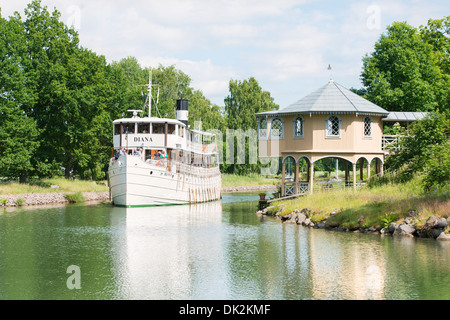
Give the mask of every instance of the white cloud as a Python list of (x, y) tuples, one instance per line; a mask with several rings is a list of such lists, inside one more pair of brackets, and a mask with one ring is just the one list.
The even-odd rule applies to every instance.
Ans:
[[(122, 1), (114, 0), (42, 0), (52, 10), (55, 5), (62, 14), (62, 20), (77, 25), (82, 45), (106, 57), (108, 61), (119, 60), (128, 56), (135, 56), (142, 65), (174, 65), (192, 78), (192, 87), (201, 90), (208, 99), (221, 105), (228, 92), (229, 79), (244, 79), (254, 76), (265, 90), (273, 90), (272, 96), (283, 106), (299, 98), (325, 83), (330, 75), (326, 68), (331, 63), (335, 80), (346, 86), (360, 87), (359, 77), (362, 65), (361, 60), (365, 53), (373, 52), (373, 46), (388, 25), (395, 21), (405, 21), (415, 26), (426, 23), (429, 18), (442, 18), (450, 8), (448, 0), (426, 1), (390, 0), (331, 2), (298, 0), (169, 0), (159, 1), (137, 0)], [(0, 0), (3, 16), (9, 16), (16, 10), (22, 12), (29, 0)], [(367, 8), (379, 8), (379, 21), (374, 19), (373, 12)], [(380, 26), (372, 25), (378, 21)]]
[(214, 103), (222, 105), (228, 89), (229, 80), (235, 77), (235, 72), (232, 67), (215, 65), (208, 59), (204, 61), (182, 60), (171, 57), (164, 57), (138, 56), (139, 61), (143, 67), (158, 67), (159, 65), (168, 66), (174, 65), (178, 69), (190, 76), (191, 80), (192, 80), (191, 85), (194, 89), (202, 91), (205, 97), (209, 99)]

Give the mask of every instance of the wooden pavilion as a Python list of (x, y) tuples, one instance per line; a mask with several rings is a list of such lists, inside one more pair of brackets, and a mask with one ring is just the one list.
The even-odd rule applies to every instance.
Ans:
[[(385, 155), (388, 151), (383, 148), (383, 121), (403, 121), (408, 123), (424, 117), (424, 113), (391, 113), (358, 95), (332, 80), (327, 84), (301, 99), (279, 110), (264, 112), (256, 114), (258, 121), (259, 157), (265, 158), (282, 157), (282, 185), (281, 196), (285, 196), (308, 192), (312, 194), (314, 183), (314, 165), (316, 161), (326, 158), (334, 158), (345, 162), (345, 184), (355, 187), (363, 180), (363, 166), (367, 167), (367, 177), (370, 177), (371, 165), (375, 166), (375, 173), (382, 175)], [(299, 165), (303, 158), (307, 162), (307, 178), (300, 181)], [(360, 171), (358, 182), (357, 175), (357, 165), (358, 161)], [(352, 167), (352, 178), (348, 172)]]

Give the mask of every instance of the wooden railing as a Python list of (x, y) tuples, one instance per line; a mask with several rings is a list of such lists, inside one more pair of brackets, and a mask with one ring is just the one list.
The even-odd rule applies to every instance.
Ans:
[(382, 150), (388, 150), (386, 151), (395, 150), (399, 150), (400, 148), (399, 141), (401, 138), (401, 136), (397, 135), (383, 135), (382, 138)]

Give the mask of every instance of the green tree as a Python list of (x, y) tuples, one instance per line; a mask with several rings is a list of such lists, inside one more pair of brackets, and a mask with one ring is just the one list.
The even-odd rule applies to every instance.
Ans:
[(139, 110), (143, 108), (144, 104), (144, 96), (147, 95), (147, 89), (145, 85), (149, 80), (148, 70), (141, 67), (136, 58), (132, 56), (122, 59), (118, 62), (112, 62), (111, 64), (112, 72), (114, 72), (117, 83), (115, 94), (117, 101), (116, 101), (118, 108), (115, 115), (118, 117), (127, 110)]
[(26, 46), (24, 29), (17, 16), (11, 17), (9, 21), (0, 17), (0, 110), (0, 175), (4, 177), (13, 178), (19, 177), (20, 182), (25, 182), (28, 176), (35, 172), (34, 154), (39, 145), (38, 139), (39, 131), (33, 118), (27, 117), (22, 108), (24, 103), (34, 103), (35, 96), (30, 91), (24, 69), (24, 67), (31, 62), (26, 58)]
[(189, 125), (193, 128), (196, 121), (201, 121), (203, 131), (214, 129), (224, 132), (225, 126), (225, 121), (220, 111), (220, 107), (216, 105), (212, 105), (210, 101), (204, 97), (201, 91), (195, 90), (190, 97), (189, 102)]
[[(252, 77), (247, 80), (240, 81), (236, 80), (230, 80), (229, 85), (229, 94), (225, 99), (225, 124), (227, 129), (236, 130), (241, 130), (244, 132), (248, 130), (253, 130), (256, 134), (258, 122), (255, 117), (255, 113), (273, 110), (277, 110), (279, 107), (275, 102), (268, 91), (263, 91), (256, 79)], [(234, 164), (223, 166), (223, 169), (230, 173), (241, 174), (247, 174), (253, 172), (259, 172), (260, 168), (260, 164), (250, 164), (250, 147), (254, 148), (257, 146), (250, 145), (246, 138), (245, 145), (245, 161), (237, 158), (235, 153)], [(231, 149), (231, 144), (227, 144), (229, 145)], [(245, 162), (245, 164), (240, 163)]]
[(27, 6), (25, 13), (26, 17), (23, 23), (27, 51), (25, 57), (31, 62), (23, 67), (32, 91), (36, 98), (32, 102), (24, 101), (23, 108), (28, 116), (34, 118), (41, 132), (39, 149), (34, 156), (38, 164), (50, 163), (53, 165), (58, 163), (65, 168), (65, 176), (69, 177), (73, 174), (79, 173), (82, 177), (102, 178), (105, 174), (100, 169), (106, 161), (104, 156), (98, 154), (107, 154), (111, 144), (111, 118), (108, 109), (114, 101), (114, 92), (109, 80), (112, 74), (103, 56), (99, 56), (87, 49), (80, 47), (77, 33), (60, 21), (60, 14), (56, 9), (50, 14), (46, 7), (41, 7), (41, 2), (36, 0)]
[[(152, 116), (175, 118), (176, 116), (176, 100), (183, 98), (189, 100), (194, 90), (190, 86), (191, 80), (189, 76), (180, 70), (177, 70), (174, 65), (167, 67), (160, 65), (158, 66), (160, 67), (152, 69), (152, 82), (156, 85), (152, 90), (152, 95), (154, 99), (152, 110)], [(154, 103), (158, 100), (159, 101), (157, 105)], [(159, 91), (159, 98), (158, 95), (158, 89)]]
[[(432, 20), (427, 27), (422, 27), (418, 30), (404, 22), (395, 22), (387, 28), (387, 33), (382, 35), (375, 45), (375, 51), (363, 58), (363, 70), (360, 77), (365, 88), (358, 90), (369, 100), (390, 111), (430, 111), (438, 109), (442, 111), (449, 109), (449, 99), (448, 48), (448, 39), (446, 41), (436, 40), (446, 36)], [(448, 37), (448, 27), (445, 31)]]
[(439, 188), (448, 187), (450, 182), (450, 142), (448, 139), (445, 143), (433, 146), (429, 149), (427, 160), (424, 167), (424, 173), (423, 186), (426, 191), (430, 191), (434, 187)]

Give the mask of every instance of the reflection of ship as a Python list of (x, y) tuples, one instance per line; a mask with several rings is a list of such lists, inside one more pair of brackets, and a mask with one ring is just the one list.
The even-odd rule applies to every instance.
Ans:
[[(113, 142), (115, 155), (110, 159), (108, 175), (112, 200), (115, 205), (128, 207), (196, 203), (216, 200), (220, 199), (221, 187), (221, 177), (219, 169), (217, 145), (213, 134), (196, 130), (190, 130), (187, 125), (188, 113), (188, 100), (177, 100), (177, 119), (149, 117), (140, 117), (136, 115), (143, 110), (128, 110), (133, 112), (133, 117), (118, 119), (113, 122), (114, 130)], [(149, 94), (148, 103), (150, 116), (151, 112), (151, 80), (148, 89)]]
[[(189, 299), (193, 294), (193, 287), (199, 290), (194, 292), (196, 297), (207, 299), (215, 295), (216, 288), (209, 285), (218, 275), (223, 273), (226, 266), (223, 260), (224, 254), (221, 249), (223, 240), (222, 205), (220, 201), (209, 202), (180, 206), (129, 208), (112, 207), (110, 216), (114, 217), (121, 232), (116, 232), (113, 243), (116, 263), (114, 268), (118, 279), (115, 285), (119, 288), (118, 299)], [(208, 262), (209, 268), (204, 268), (204, 262)]]

